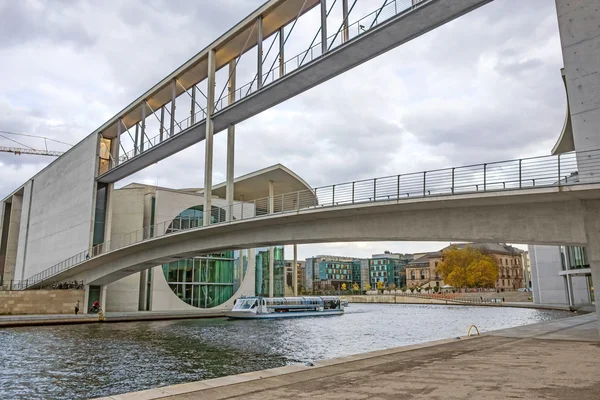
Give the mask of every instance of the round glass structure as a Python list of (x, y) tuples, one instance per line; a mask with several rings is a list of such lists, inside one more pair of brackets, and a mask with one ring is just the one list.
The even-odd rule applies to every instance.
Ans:
[[(230, 299), (239, 287), (247, 269), (247, 256), (239, 251), (225, 251), (223, 252), (182, 259), (163, 265), (163, 272), (167, 282), (174, 294), (186, 303), (199, 308), (211, 308), (219, 305)], [(203, 226), (203, 206), (199, 205), (185, 210), (178, 215), (169, 226), (166, 232), (174, 232), (185, 229)], [(225, 210), (213, 206), (211, 213), (211, 222), (224, 221), (226, 217)]]

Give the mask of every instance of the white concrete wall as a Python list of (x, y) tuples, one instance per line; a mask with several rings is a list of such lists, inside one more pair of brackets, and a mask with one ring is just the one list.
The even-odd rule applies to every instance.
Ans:
[(29, 180), (24, 186), (24, 189), (21, 206), (21, 213), (19, 219), (19, 230), (18, 234), (16, 258), (14, 274), (14, 280), (23, 280), (34, 274), (25, 270), (26, 256), (27, 249), (28, 231), (30, 212), (31, 198), (33, 181)]
[(565, 277), (558, 275), (562, 270), (560, 254), (560, 248), (556, 246), (544, 246), (537, 245), (533, 246), (529, 246), (529, 252), (532, 274), (533, 296), (534, 303), (539, 304), (557, 304), (568, 305), (565, 284)]
[(23, 199), (22, 195), (13, 195), (10, 215), (10, 219), (8, 227), (8, 234), (6, 246), (6, 251), (4, 269), (4, 283), (9, 285), (11, 280), (15, 280), (16, 268), (16, 263), (18, 251), (18, 241), (20, 234), (20, 221), (22, 213), (22, 205)]
[(572, 279), (573, 295), (574, 305), (586, 305), (590, 304), (589, 290), (588, 289), (587, 280), (585, 276), (573, 276)]
[(43, 170), (25, 185), (17, 261), (18, 278), (27, 278), (89, 248), (94, 214), (95, 176), (97, 161), (97, 137), (92, 134)]
[[(133, 188), (124, 188), (113, 191), (113, 205), (112, 216), (111, 239), (117, 245), (122, 245), (123, 240), (129, 240), (122, 235), (127, 234), (137, 230), (141, 230), (145, 225), (145, 206), (147, 194), (151, 195), (152, 188), (141, 186)], [(139, 307), (139, 294), (141, 274), (142, 273), (138, 272), (121, 279), (107, 286), (106, 310), (115, 312), (120, 311), (138, 311)]]
[[(573, 132), (575, 150), (580, 151), (600, 148), (600, 58), (598, 54), (600, 39), (600, 9), (598, 0), (556, 0), (556, 4), (565, 75)], [(578, 156), (580, 181), (594, 179), (599, 171), (592, 171), (588, 163), (586, 169), (585, 156)], [(595, 153), (596, 159), (600, 155)]]

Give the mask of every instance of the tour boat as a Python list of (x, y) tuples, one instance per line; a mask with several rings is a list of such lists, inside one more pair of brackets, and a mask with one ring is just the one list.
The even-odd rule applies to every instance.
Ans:
[(259, 297), (249, 297), (239, 298), (230, 312), (226, 313), (226, 316), (232, 319), (256, 319), (285, 318), (340, 315), (344, 313), (344, 306), (340, 298), (332, 296), (312, 297), (292, 297), (268, 298), (257, 296)]

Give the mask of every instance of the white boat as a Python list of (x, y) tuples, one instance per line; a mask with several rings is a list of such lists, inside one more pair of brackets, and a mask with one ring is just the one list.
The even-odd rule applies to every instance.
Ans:
[(344, 306), (340, 298), (335, 296), (309, 297), (292, 297), (268, 298), (257, 296), (259, 297), (248, 297), (237, 299), (236, 303), (231, 311), (226, 313), (226, 316), (233, 319), (254, 319), (287, 318), (305, 317), (320, 316), (341, 315), (344, 311)]

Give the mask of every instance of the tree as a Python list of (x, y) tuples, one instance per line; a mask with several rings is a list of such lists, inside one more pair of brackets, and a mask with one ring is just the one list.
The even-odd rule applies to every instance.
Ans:
[(376, 284), (377, 289), (379, 290), (383, 290), (385, 285), (384, 286), (384, 282), (380, 281), (379, 280)]
[(396, 285), (393, 283), (388, 286), (389, 290), (394, 290), (396, 289)]
[(354, 283), (353, 284), (353, 291), (359, 291), (359, 289), (360, 289), (358, 284), (356, 282)]
[(436, 266), (436, 273), (442, 275), (445, 282), (456, 288), (475, 287), (493, 287), (498, 277), (498, 267), (494, 258), (478, 250), (468, 246), (461, 249), (453, 246), (443, 251), (442, 256), (442, 261)]
[(366, 285), (365, 283), (365, 289), (366, 291), (370, 291), (372, 287), (371, 286), (368, 282)]
[(341, 288), (342, 291), (346, 291), (347, 289), (347, 285), (344, 283), (342, 283)]

